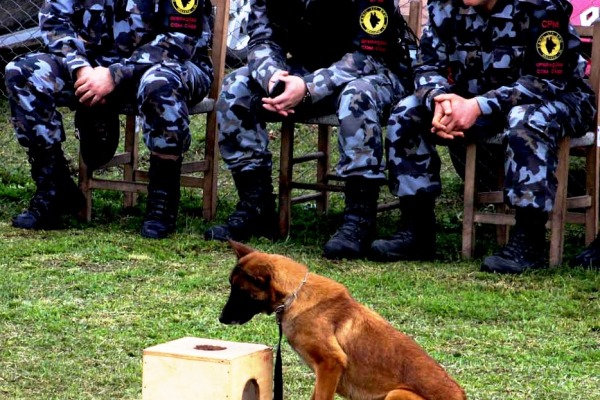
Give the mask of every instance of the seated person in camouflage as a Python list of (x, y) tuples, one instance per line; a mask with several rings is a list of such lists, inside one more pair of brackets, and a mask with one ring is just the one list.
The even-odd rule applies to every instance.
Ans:
[(552, 209), (557, 183), (555, 178), (557, 141), (565, 135), (582, 135), (590, 129), (595, 109), (593, 92), (583, 79), (585, 62), (580, 53), (580, 40), (568, 22), (572, 9), (568, 0), (433, 0), (428, 3), (429, 23), (424, 29), (414, 71), (416, 88), (415, 94), (404, 99), (392, 110), (387, 133), (389, 148), (388, 166), (394, 193), (401, 198), (401, 216), (398, 232), (389, 239), (373, 241), (372, 257), (386, 260), (429, 259), (434, 255), (436, 242), (434, 204), (441, 191), (440, 160), (436, 151), (436, 143), (451, 144), (502, 133), (505, 147), (505, 197), (508, 204), (516, 209), (516, 226), (512, 229), (508, 244), (497, 253), (484, 259), (481, 270), (502, 273), (520, 273), (529, 268), (545, 266), (545, 224)]
[[(13, 226), (26, 229), (49, 229), (58, 227), (59, 216), (79, 211), (85, 199), (73, 181), (61, 147), (65, 134), (61, 115), (56, 107), (67, 106), (86, 114), (75, 119), (88, 126), (104, 126), (111, 130), (118, 126), (118, 114), (106, 110), (124, 98), (131, 98), (142, 116), (144, 140), (151, 152), (146, 213), (141, 232), (144, 237), (163, 238), (175, 229), (180, 193), (179, 185), (182, 155), (190, 145), (189, 118), (187, 104), (200, 101), (208, 92), (213, 80), (213, 70), (207, 47), (212, 37), (210, 1), (194, 0), (183, 2), (164, 0), (137, 0), (119, 1), (47, 0), (40, 10), (40, 26), (46, 47), (44, 51), (16, 58), (6, 68), (6, 84), (13, 123), (19, 143), (27, 149), (32, 175), (37, 187), (28, 209), (13, 219)], [(113, 154), (100, 156), (106, 162)], [(87, 136), (107, 132), (85, 132)], [(80, 132), (83, 150), (84, 132)], [(96, 118), (96, 124), (90, 123), (89, 118)], [(116, 123), (105, 122), (108, 117)]]
[(410, 34), (394, 0), (379, 1), (281, 0), (251, 0), (248, 64), (226, 76), (216, 107), (221, 155), (234, 179), (239, 198), (236, 209), (224, 224), (212, 227), (205, 232), (206, 240), (246, 240), (252, 236), (276, 237), (277, 221), (272, 182), (272, 155), (268, 148), (269, 136), (266, 127), (267, 121), (304, 115), (337, 114), (340, 124), (338, 142), (341, 155), (336, 173), (345, 179), (345, 207), (343, 224), (325, 245), (324, 256), (331, 259), (364, 257), (374, 233), (379, 186), (384, 176), (382, 125), (390, 107), (411, 90), (410, 59), (405, 40)]

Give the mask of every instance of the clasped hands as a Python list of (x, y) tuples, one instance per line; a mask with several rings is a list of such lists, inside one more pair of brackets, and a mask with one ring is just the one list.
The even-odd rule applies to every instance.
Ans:
[(431, 132), (443, 139), (448, 139), (452, 140), (456, 137), (464, 137), (464, 131), (472, 127), (477, 119), (481, 114), (481, 110), (475, 98), (467, 99), (455, 94), (443, 94), (434, 97), (434, 115), (433, 115)]
[(271, 76), (268, 89), (270, 93), (277, 81), (281, 81), (285, 83), (285, 89), (283, 93), (273, 98), (267, 97), (262, 98), (263, 106), (266, 110), (277, 113), (285, 117), (295, 112), (294, 109), (298, 104), (300, 104), (307, 90), (306, 84), (301, 77), (290, 75), (288, 71), (277, 71)]
[(76, 80), (74, 86), (75, 90), (75, 94), (78, 98), (80, 103), (86, 106), (93, 106), (97, 104), (101, 105), (106, 103), (106, 97), (114, 90), (115, 86), (113, 79), (108, 68), (100, 66), (96, 67), (87, 66), (77, 69), (76, 74)]

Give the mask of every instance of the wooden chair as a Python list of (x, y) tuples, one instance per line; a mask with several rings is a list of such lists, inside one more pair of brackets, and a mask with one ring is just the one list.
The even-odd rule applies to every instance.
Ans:
[[(343, 192), (343, 184), (340, 178), (331, 170), (330, 153), (330, 146), (331, 128), (340, 126), (336, 114), (329, 115), (301, 120), (285, 119), (281, 124), (281, 139), (279, 185), (279, 231), (281, 237), (287, 237), (291, 226), (291, 213), (292, 205), (315, 201), (317, 213), (327, 213), (329, 205), (329, 192)], [(318, 134), (316, 152), (294, 156), (294, 136), (296, 124), (316, 125)], [(422, 0), (409, 0), (409, 14), (404, 16), (408, 24), (418, 37), (419, 36), (422, 22)], [(308, 183), (294, 180), (294, 166), (307, 162), (316, 162), (316, 172), (315, 181)], [(379, 204), (378, 211), (382, 211), (397, 207), (398, 202)], [(310, 190), (314, 192), (293, 197), (292, 189)]]
[[(224, 75), (227, 32), (230, 4), (229, 0), (212, 0), (215, 12), (211, 53), (214, 70), (214, 81), (208, 96), (199, 103), (191, 106), (189, 110), (190, 115), (206, 114), (206, 130), (204, 148), (204, 159), (184, 162), (182, 166), (181, 187), (202, 188), (203, 216), (207, 221), (213, 219), (216, 212), (217, 190), (218, 156), (216, 114), (214, 107)], [(124, 138), (124, 151), (116, 154), (103, 168), (114, 167), (123, 167), (123, 179), (106, 179), (94, 176), (95, 171), (90, 171), (79, 156), (79, 185), (86, 198), (86, 206), (81, 213), (83, 218), (90, 222), (92, 211), (92, 190), (97, 189), (122, 191), (124, 195), (123, 205), (127, 208), (136, 206), (138, 193), (147, 193), (148, 171), (139, 168), (139, 137), (136, 127), (136, 110), (132, 107), (126, 108), (123, 112), (126, 116)], [(190, 175), (194, 173), (202, 173), (202, 177)]]
[[(587, 132), (583, 137), (570, 139), (568, 137), (560, 140), (558, 151), (558, 164), (556, 174), (558, 184), (554, 207), (546, 227), (551, 229), (549, 262), (552, 267), (562, 262), (566, 222), (585, 225), (585, 245), (589, 244), (594, 238), (598, 229), (598, 192), (599, 188), (598, 161), (598, 145), (596, 132)], [(497, 238), (500, 245), (506, 244), (508, 227), (515, 224), (514, 214), (504, 204), (502, 189), (496, 191), (478, 192), (476, 182), (476, 163), (478, 147), (476, 144), (468, 144), (466, 152), (464, 190), (464, 208), (462, 242), (462, 254), (465, 259), (472, 259), (474, 250), (476, 224), (490, 224), (497, 225)], [(596, 94), (600, 106), (600, 19), (591, 26), (577, 26), (576, 29), (582, 38), (592, 38), (591, 63), (592, 67), (589, 82)], [(567, 192), (570, 156), (585, 156), (585, 194), (577, 196), (569, 196)], [(484, 210), (478, 209), (482, 205), (495, 205)], [(597, 122), (600, 127), (600, 116), (596, 116)], [(503, 176), (503, 171), (499, 171), (499, 176)], [(495, 208), (495, 213), (489, 210)]]

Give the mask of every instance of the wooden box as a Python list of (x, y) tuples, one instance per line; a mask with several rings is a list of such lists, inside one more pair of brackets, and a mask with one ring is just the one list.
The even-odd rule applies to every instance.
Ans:
[(142, 400), (272, 400), (273, 353), (271, 348), (265, 345), (233, 342), (191, 337), (186, 337), (151, 347), (143, 350), (143, 377)]

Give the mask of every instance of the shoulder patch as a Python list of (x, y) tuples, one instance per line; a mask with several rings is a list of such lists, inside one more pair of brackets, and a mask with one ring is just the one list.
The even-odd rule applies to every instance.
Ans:
[(358, 10), (358, 17), (359, 33), (357, 38), (360, 50), (368, 54), (381, 55), (387, 54), (391, 49), (394, 43), (394, 32), (390, 25), (390, 19), (393, 15), (394, 9), (394, 2), (391, 0), (360, 0), (357, 2)]
[(169, 32), (179, 32), (195, 36), (201, 34), (202, 30), (202, 20), (203, 2), (204, 0), (161, 0), (164, 18), (164, 28)]
[(531, 26), (532, 38), (526, 56), (529, 72), (541, 78), (554, 79), (564, 77), (566, 70), (566, 35), (568, 32), (568, 20), (559, 16), (557, 12), (546, 12), (542, 18), (532, 20), (532, 28)]

